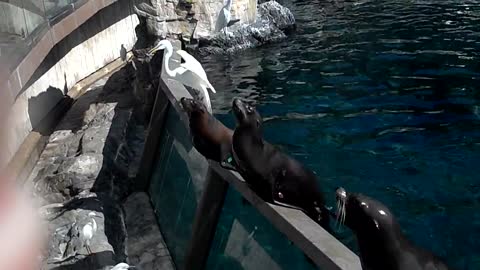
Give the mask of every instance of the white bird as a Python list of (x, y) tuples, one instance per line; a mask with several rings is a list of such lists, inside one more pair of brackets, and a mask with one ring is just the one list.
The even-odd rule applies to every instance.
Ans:
[(227, 0), (226, 4), (223, 7), (220, 11), (217, 20), (215, 28), (215, 32), (219, 32), (222, 30), (224, 30), (225, 35), (228, 36), (228, 26), (230, 22), (231, 18), (231, 12), (230, 12), (233, 0)]
[(193, 56), (182, 50), (178, 50), (177, 52), (186, 62), (181, 64), (178, 68), (171, 70), (169, 65), (169, 61), (173, 53), (173, 47), (170, 41), (166, 40), (162, 40), (153, 48), (149, 52), (150, 56), (159, 50), (164, 50), (164, 54), (163, 58), (165, 70), (168, 76), (191, 88), (199, 92), (191, 93), (193, 97), (198, 97), (205, 105), (208, 111), (212, 114), (211, 103), (207, 88), (209, 88), (213, 93), (217, 93), (209, 81), (205, 72), (202, 66)]
[(90, 254), (92, 253), (90, 247), (90, 241), (93, 237), (97, 230), (97, 224), (94, 218), (96, 215), (94, 212), (90, 212), (88, 215), (91, 219), (82, 229), (82, 235), (84, 243), (84, 245), (86, 248), (88, 253)]
[(113, 270), (125, 270), (133, 268), (135, 268), (134, 266), (130, 266), (126, 263), (120, 263), (116, 265), (112, 268), (110, 269)]

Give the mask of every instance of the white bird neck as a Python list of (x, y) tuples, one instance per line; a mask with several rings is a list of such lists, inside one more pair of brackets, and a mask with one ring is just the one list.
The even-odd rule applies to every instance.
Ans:
[(164, 62), (164, 68), (167, 74), (171, 77), (175, 77), (176, 73), (172, 70), (170, 68), (169, 63), (170, 59), (173, 54), (173, 47), (171, 44), (167, 44), (165, 48), (163, 60)]
[(233, 2), (233, 0), (227, 0), (227, 2), (225, 6), (228, 10), (230, 10)]
[(97, 230), (97, 224), (94, 218), (92, 218), (92, 222), (93, 226), (92, 225), (93, 231), (95, 231)]

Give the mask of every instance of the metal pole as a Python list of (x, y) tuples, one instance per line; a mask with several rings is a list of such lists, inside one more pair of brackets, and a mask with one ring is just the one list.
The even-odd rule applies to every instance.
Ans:
[(190, 270), (192, 269), (201, 270), (205, 269), (211, 246), (216, 231), (217, 225), (223, 206), (226, 194), (229, 184), (224, 180), (214, 171), (209, 168), (207, 175), (207, 183), (199, 205), (197, 209), (193, 225), (192, 236), (185, 260), (185, 270)]

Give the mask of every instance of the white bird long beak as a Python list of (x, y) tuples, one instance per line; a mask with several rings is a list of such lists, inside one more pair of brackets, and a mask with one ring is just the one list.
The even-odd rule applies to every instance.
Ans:
[(152, 48), (147, 54), (151, 56), (160, 49), (156, 48)]

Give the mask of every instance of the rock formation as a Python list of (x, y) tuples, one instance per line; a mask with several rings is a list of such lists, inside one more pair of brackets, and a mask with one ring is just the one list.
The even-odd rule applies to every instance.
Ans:
[(243, 23), (234, 25), (228, 29), (233, 33), (233, 36), (227, 36), (223, 33), (217, 34), (211, 38), (203, 38), (199, 40), (198, 49), (201, 54), (208, 54), (231, 53), (240, 50), (259, 46), (284, 39), (289, 31), (293, 30), (295, 26), (295, 18), (289, 9), (281, 5), (275, 1), (269, 1), (259, 5), (257, 18), (254, 24), (247, 24)]
[(229, 28), (229, 32), (233, 32), (233, 37), (227, 37), (223, 33), (215, 32), (215, 26), (218, 15), (224, 4), (223, 0), (198, 0), (194, 1), (186, 0), (137, 0), (134, 8), (138, 15), (143, 18), (148, 34), (156, 38), (177, 37), (188, 45), (195, 44), (189, 48), (198, 48), (201, 53), (229, 53), (239, 50), (258, 46), (285, 38), (288, 31), (294, 28), (295, 19), (290, 10), (284, 7), (274, 0), (257, 5), (258, 0), (234, 0), (231, 11), (232, 20), (239, 21)]
[[(169, 267), (163, 269), (174, 269), (155, 220), (155, 216), (145, 193), (134, 193), (135, 203), (129, 197), (135, 189), (135, 180), (143, 150), (145, 131), (144, 113), (139, 99), (135, 98), (133, 89), (134, 73), (132, 66), (126, 66), (109, 77), (99, 81), (75, 103), (50, 137), (47, 145), (33, 171), (27, 185), (40, 205), (40, 214), (47, 223), (49, 240), (46, 253), (43, 259), (43, 269), (103, 269), (121, 262), (128, 262), (142, 269), (159, 269), (154, 265), (161, 264)], [(90, 242), (91, 255), (86, 250), (82, 229), (93, 218), (97, 225), (97, 230)], [(163, 247), (161, 258), (151, 257), (158, 245)], [(134, 217), (139, 212), (143, 213), (142, 218)], [(155, 248), (151, 243), (151, 239), (156, 239)], [(148, 239), (142, 238), (143, 234), (150, 235)], [(128, 253), (134, 254), (130, 260)], [(93, 212), (95, 217), (88, 216)]]

